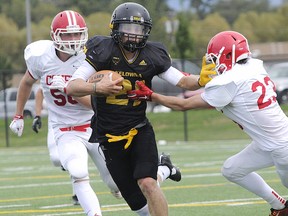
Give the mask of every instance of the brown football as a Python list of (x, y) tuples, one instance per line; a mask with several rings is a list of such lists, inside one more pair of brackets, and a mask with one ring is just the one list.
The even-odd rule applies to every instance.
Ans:
[[(105, 74), (109, 74), (110, 80), (114, 81), (115, 80), (120, 79), (118, 78), (123, 77), (121, 75), (114, 71), (110, 70), (101, 70), (96, 72), (91, 76), (90, 77), (88, 80), (88, 82), (92, 83), (93, 82), (98, 82), (103, 78)], [(118, 84), (118, 85), (122, 86), (122, 82), (121, 82), (119, 83)]]

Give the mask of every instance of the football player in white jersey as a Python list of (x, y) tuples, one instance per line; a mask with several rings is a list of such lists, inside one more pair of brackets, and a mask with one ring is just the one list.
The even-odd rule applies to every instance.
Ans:
[(115, 192), (118, 197), (121, 195), (106, 166), (102, 153), (97, 144), (87, 142), (91, 134), (90, 121), (93, 112), (91, 108), (90, 96), (78, 98), (69, 96), (58, 90), (49, 88), (52, 84), (53, 77), (57, 75), (62, 77), (67, 81), (84, 60), (86, 55), (82, 52), (85, 43), (88, 38), (88, 30), (84, 19), (79, 13), (69, 10), (58, 13), (54, 18), (51, 25), (51, 34), (52, 40), (42, 40), (31, 43), (26, 48), (24, 54), (27, 70), (20, 83), (17, 98), (17, 110), (14, 118), (10, 125), (11, 130), (19, 136), (22, 135), (24, 125), (23, 114), (23, 108), (30, 94), (32, 86), (37, 80), (40, 80), (45, 100), (48, 108), (49, 122), (53, 131), (57, 145), (61, 164), (69, 173), (72, 179), (74, 190), (83, 209), (88, 216), (102, 216), (98, 199), (91, 186), (89, 181), (88, 164), (88, 154), (97, 167), (103, 180), (114, 194)]
[(175, 110), (186, 110), (190, 109), (214, 107), (225, 115), (239, 125), (241, 129), (249, 135), (252, 141), (247, 147), (237, 154), (227, 159), (222, 168), (222, 174), (230, 181), (235, 183), (262, 198), (271, 205), (271, 211), (270, 216), (288, 216), (288, 202), (266, 183), (262, 177), (254, 171), (261, 169), (275, 166), (282, 183), (286, 187), (288, 187), (288, 119), (276, 100), (275, 86), (266, 71), (261, 60), (252, 58), (246, 38), (242, 34), (232, 31), (225, 31), (219, 33), (212, 38), (208, 44), (206, 58), (216, 64), (215, 70), (219, 74), (211, 80), (205, 87), (205, 91), (201, 94), (185, 99), (157, 94), (152, 91), (141, 82), (137, 83), (141, 90), (135, 90), (130, 92), (130, 98), (141, 100), (146, 96), (153, 101), (160, 103)]

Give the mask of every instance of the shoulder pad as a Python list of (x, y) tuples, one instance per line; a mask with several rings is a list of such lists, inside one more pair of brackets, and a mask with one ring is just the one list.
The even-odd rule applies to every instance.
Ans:
[(31, 57), (36, 56), (40, 56), (46, 53), (49, 48), (50, 50), (52, 45), (53, 47), (53, 41), (47, 40), (39, 40), (41, 41), (37, 41), (30, 44), (26, 46), (24, 53), (24, 57), (26, 60), (30, 58)]
[(97, 46), (103, 42), (101, 41), (107, 40), (105, 39), (110, 39), (110, 37), (106, 36), (97, 36), (99, 35), (95, 36), (91, 38), (87, 41), (85, 46), (86, 50), (90, 49), (91, 48)]

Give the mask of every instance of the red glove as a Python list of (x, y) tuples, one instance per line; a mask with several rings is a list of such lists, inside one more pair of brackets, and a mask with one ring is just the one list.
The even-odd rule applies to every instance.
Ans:
[(150, 88), (147, 87), (144, 83), (140, 81), (136, 81), (137, 86), (138, 84), (139, 89), (137, 90), (132, 90), (127, 92), (127, 94), (128, 98), (134, 100), (147, 101), (151, 101), (151, 96), (153, 92)]

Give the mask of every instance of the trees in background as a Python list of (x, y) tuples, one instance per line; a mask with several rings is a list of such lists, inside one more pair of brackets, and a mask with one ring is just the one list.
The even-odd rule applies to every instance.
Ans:
[[(161, 41), (168, 49), (172, 57), (177, 58), (185, 56), (185, 58), (196, 58), (201, 59), (202, 55), (206, 52), (206, 46), (211, 37), (220, 31), (227, 30), (234, 30), (239, 31), (245, 35), (251, 43), (278, 41), (288, 41), (288, 28), (287, 24), (288, 16), (288, 5), (282, 5), (276, 8), (270, 6), (268, 0), (186, 0), (190, 3), (185, 8), (184, 4), (185, 0), (178, 0), (182, 6), (183, 12), (168, 9), (167, 0), (134, 0), (145, 6), (149, 11), (153, 21), (153, 25), (150, 40)], [(68, 1), (62, 0), (30, 0), (31, 6), (32, 32), (32, 41), (43, 39), (50, 39), (50, 26), (52, 18), (61, 10), (70, 9), (78, 11), (85, 16), (87, 24), (89, 28), (89, 38), (95, 34), (106, 35), (110, 34), (109, 24), (112, 12), (116, 6), (125, 1), (123, 0), (72, 0)], [(1, 0), (0, 9), (0, 26), (1, 30), (0, 35), (1, 40), (0, 53), (0, 69), (19, 69), (25, 71), (25, 65), (23, 57), (23, 51), (26, 45), (26, 31), (25, 0)]]

